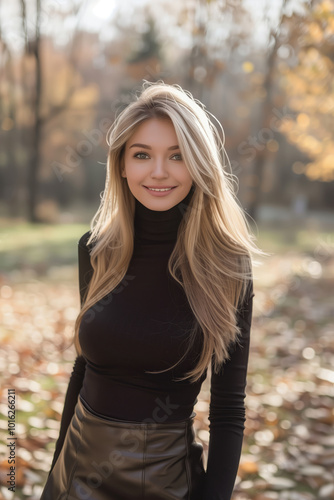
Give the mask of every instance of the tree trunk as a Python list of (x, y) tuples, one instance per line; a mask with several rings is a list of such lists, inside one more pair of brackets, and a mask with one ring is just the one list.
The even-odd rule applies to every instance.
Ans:
[[(264, 88), (267, 93), (260, 112), (259, 123), (257, 129), (258, 132), (270, 129), (271, 114), (273, 105), (271, 91), (274, 77), (275, 65), (279, 43), (279, 31), (277, 28), (276, 32), (270, 29), (269, 42), (271, 37), (274, 37), (275, 41), (272, 49), (268, 56), (267, 62), (266, 66), (267, 70), (264, 82)], [(253, 188), (251, 202), (250, 200), (248, 213), (254, 220), (258, 220), (258, 212), (262, 199), (262, 186), (264, 169), (269, 157), (272, 153), (268, 153), (266, 146), (262, 150), (257, 148), (255, 160), (253, 164), (252, 173), (257, 180)], [(283, 0), (280, 12), (278, 26), (282, 25), (281, 24), (287, 0)]]
[(36, 0), (36, 30), (35, 39), (33, 47), (33, 51), (35, 58), (35, 72), (36, 86), (34, 107), (35, 117), (35, 122), (32, 131), (31, 152), (28, 171), (28, 220), (35, 223), (39, 221), (36, 213), (36, 209), (38, 192), (38, 171), (40, 160), (40, 151), (39, 147), (41, 132), (41, 128), (42, 124), (40, 115), (42, 84), (42, 75), (40, 55), (40, 26), (41, 4), (41, 0)]

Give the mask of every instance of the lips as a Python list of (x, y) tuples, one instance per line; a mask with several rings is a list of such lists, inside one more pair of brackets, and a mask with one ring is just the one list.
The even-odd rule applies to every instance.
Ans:
[(150, 189), (167, 189), (174, 188), (177, 186), (143, 186)]

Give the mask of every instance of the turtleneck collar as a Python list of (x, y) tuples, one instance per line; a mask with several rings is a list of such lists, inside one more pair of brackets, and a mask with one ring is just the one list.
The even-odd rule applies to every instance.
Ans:
[(148, 208), (136, 199), (135, 200), (135, 214), (134, 218), (135, 240), (145, 241), (153, 243), (156, 242), (175, 242), (177, 237), (177, 233), (179, 225), (190, 202), (195, 188), (192, 186), (189, 192), (184, 199), (170, 209), (163, 211), (152, 210)]

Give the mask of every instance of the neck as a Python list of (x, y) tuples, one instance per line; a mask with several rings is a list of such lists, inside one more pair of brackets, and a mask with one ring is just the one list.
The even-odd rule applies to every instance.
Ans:
[(134, 220), (135, 236), (135, 240), (140, 241), (153, 242), (175, 242), (177, 238), (177, 231), (192, 197), (194, 190), (192, 187), (186, 197), (177, 204), (168, 210), (162, 211), (151, 210), (136, 199), (135, 200), (135, 215)]

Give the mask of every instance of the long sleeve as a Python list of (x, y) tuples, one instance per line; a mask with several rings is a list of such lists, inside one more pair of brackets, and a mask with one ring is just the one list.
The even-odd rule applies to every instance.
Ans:
[(213, 373), (213, 359), (211, 365), (212, 369), (211, 382), (211, 397), (209, 413), (209, 426), (210, 434), (204, 500), (230, 500), (234, 486), (240, 460), (246, 416), (244, 403), (248, 363), (253, 303), (253, 281), (250, 281), (245, 299), (238, 312), (237, 321), (242, 330), (242, 334), (239, 339), (241, 346), (237, 342), (234, 346), (229, 360), (223, 365), (218, 374)]
[[(66, 433), (71, 421), (82, 385), (85, 373), (86, 361), (83, 356), (77, 356), (74, 363), (67, 390), (64, 403), (64, 407), (61, 420), (59, 436), (56, 445), (54, 455), (49, 474), (49, 476), (59, 456), (65, 439)], [(90, 261), (90, 256), (86, 244), (88, 233), (85, 233), (78, 242), (78, 257), (79, 279), (80, 302), (82, 307), (85, 292), (88, 286), (93, 270)]]

